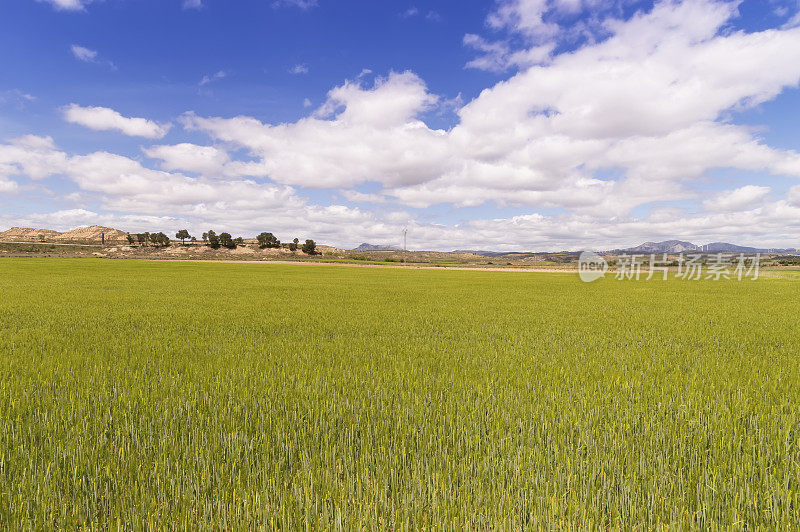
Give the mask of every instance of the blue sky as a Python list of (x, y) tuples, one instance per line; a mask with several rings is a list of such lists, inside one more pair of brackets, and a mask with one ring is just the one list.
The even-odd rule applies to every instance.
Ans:
[(565, 249), (602, 248), (667, 238), (795, 247), (800, 226), (800, 124), (800, 33), (797, 1), (474, 0), (457, 2), (286, 0), (7, 0), (0, 12), (0, 229), (20, 225), (65, 229), (97, 223), (131, 231), (224, 230), (246, 236), (270, 230), (283, 239), (312, 237), (344, 248), (367, 242), (396, 244), (405, 226), (413, 248)]

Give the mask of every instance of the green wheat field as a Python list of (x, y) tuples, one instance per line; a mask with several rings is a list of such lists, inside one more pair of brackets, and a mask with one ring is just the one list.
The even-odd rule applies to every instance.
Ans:
[(793, 279), (707, 282), (606, 280), (584, 285), (576, 275), (250, 264), (169, 263), (83, 259), (0, 259), (0, 529), (85, 528), (272, 529), (459, 529), (800, 527), (800, 281)]

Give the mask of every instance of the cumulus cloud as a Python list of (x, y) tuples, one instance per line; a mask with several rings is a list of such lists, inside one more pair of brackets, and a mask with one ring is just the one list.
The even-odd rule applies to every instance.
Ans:
[[(713, 168), (728, 167), (800, 177), (800, 157), (795, 151), (772, 149), (747, 128), (726, 123), (728, 113), (769, 100), (788, 87), (796, 87), (800, 76), (800, 30), (719, 33), (736, 9), (730, 5), (712, 1), (692, 0), (683, 3), (664, 2), (625, 21), (608, 21), (614, 35), (599, 44), (589, 44), (571, 53), (559, 55), (546, 65), (535, 65), (484, 91), (457, 111), (459, 123), (449, 131), (430, 129), (420, 117), (441, 102), (414, 73), (393, 73), (369, 87), (356, 79), (331, 90), (325, 103), (311, 116), (289, 124), (269, 125), (248, 117), (206, 118), (190, 114), (183, 117), (186, 127), (245, 148), (261, 162), (261, 175), (281, 183), (314, 187), (351, 187), (368, 181), (385, 185), (385, 193), (408, 205), (422, 208), (440, 203), (471, 207), (488, 201), (540, 207), (563, 207), (589, 214), (615, 213), (620, 216), (647, 202), (692, 198), (690, 182)], [(612, 171), (614, 177), (598, 179), (595, 174)]]
[(7, 144), (0, 144), (0, 175), (11, 176), (15, 175), (24, 176), (34, 180), (40, 180), (56, 173), (63, 167), (67, 158), (66, 154), (56, 150), (55, 144), (52, 138), (27, 135), (19, 138), (11, 139)]
[(203, 6), (202, 0), (184, 0), (182, 5), (184, 9), (201, 9)]
[(201, 146), (189, 143), (182, 143), (175, 145), (158, 145), (143, 149), (144, 152), (148, 157), (161, 160), (161, 167), (166, 170), (174, 170), (192, 172), (207, 175), (223, 175), (225, 165), (230, 162), (230, 158), (226, 151), (210, 146)]
[(36, 0), (40, 2), (45, 2), (51, 4), (54, 8), (58, 10), (73, 11), (79, 11), (84, 10), (85, 6), (91, 3), (92, 0)]
[(316, 187), (347, 187), (369, 180), (377, 180), (388, 183), (418, 182), (433, 178), (441, 173), (447, 160), (446, 132), (430, 130), (418, 117), (438, 102), (437, 97), (429, 93), (420, 77), (405, 71), (377, 79), (372, 87), (366, 88), (359, 82), (348, 82), (330, 91), (325, 103), (310, 116), (292, 124), (268, 125), (250, 117), (241, 116), (230, 119), (212, 117), (206, 118), (190, 113), (183, 117), (184, 126), (190, 130), (205, 131), (221, 141), (228, 142), (247, 148), (256, 157), (260, 158), (260, 170), (251, 164), (252, 175), (267, 176), (278, 183)]
[(766, 196), (771, 191), (771, 187), (762, 186), (748, 185), (734, 190), (726, 191), (719, 194), (715, 197), (703, 202), (704, 207), (710, 211), (731, 212), (740, 211), (752, 207), (761, 203)]
[[(704, 198), (697, 186), (721, 188), (710, 170), (728, 168), (765, 175), (800, 177), (800, 153), (770, 146), (755, 128), (735, 124), (736, 113), (771, 100), (800, 81), (800, 29), (791, 27), (754, 32), (734, 31), (727, 26), (736, 14), (736, 3), (711, 0), (662, 1), (623, 20), (604, 7), (599, 40), (590, 39), (568, 52), (559, 54), (560, 18), (598, 4), (587, 0), (512, 0), (499, 2), (489, 21), (490, 28), (514, 34), (506, 40), (493, 41), (477, 36), (466, 39), (487, 61), (475, 67), (499, 70), (514, 67), (519, 72), (488, 88), (467, 103), (435, 93), (413, 72), (391, 72), (369, 84), (362, 74), (331, 89), (321, 105), (297, 121), (271, 124), (249, 116), (217, 117), (186, 113), (180, 121), (189, 132), (207, 134), (209, 146), (199, 141), (144, 147), (149, 164), (102, 151), (83, 155), (64, 154), (47, 137), (25, 137), (0, 145), (0, 176), (7, 180), (41, 179), (57, 172), (74, 182), (83, 193), (96, 196), (104, 209), (139, 216), (172, 216), (199, 224), (221, 224), (251, 234), (266, 226), (293, 235), (301, 226), (321, 241), (344, 244), (366, 241), (397, 243), (399, 226), (408, 223), (414, 247), (438, 248), (485, 246), (501, 249), (571, 249), (628, 246), (640, 239), (677, 238), (700, 241), (724, 240), (771, 245), (792, 237), (800, 226), (800, 188), (794, 187), (785, 197), (774, 197), (769, 187), (749, 185)], [(488, 202), (527, 208), (528, 214), (505, 218), (474, 219), (454, 225), (427, 223), (410, 215), (385, 212), (387, 204), (423, 209), (440, 203), (451, 207), (475, 207)], [(318, 205), (300, 196), (296, 187), (331, 189), (331, 195), (360, 206)], [(450, 129), (433, 129), (425, 120), (445, 108), (456, 113), (457, 121)]]
[(63, 108), (63, 116), (65, 120), (71, 123), (79, 124), (94, 130), (115, 130), (130, 136), (138, 136), (155, 139), (163, 138), (171, 128), (171, 124), (167, 123), (160, 124), (143, 118), (135, 118), (125, 117), (112, 109), (103, 107), (82, 107), (73, 103)]

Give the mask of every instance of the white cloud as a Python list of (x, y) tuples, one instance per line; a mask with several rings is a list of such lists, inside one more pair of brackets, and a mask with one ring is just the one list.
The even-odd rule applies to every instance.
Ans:
[(800, 185), (796, 185), (791, 187), (788, 194), (788, 200), (790, 204), (796, 206), (800, 207)]
[(223, 79), (228, 75), (226, 71), (220, 70), (210, 76), (206, 75), (203, 76), (199, 83), (201, 87), (215, 81)]
[(38, 99), (34, 96), (18, 89), (10, 89), (12, 90), (0, 91), (0, 105), (7, 104), (11, 104), (20, 110), (24, 110), (30, 103), (34, 102)]
[[(551, 46), (562, 38), (559, 17), (598, 2), (517, 0), (500, 2), (489, 24), (512, 35), (495, 43), (475, 35), (466, 42), (483, 53), (477, 68), (519, 68), (520, 72), (484, 90), (469, 103), (433, 94), (420, 77), (410, 72), (393, 72), (370, 85), (363, 74), (332, 89), (319, 107), (295, 122), (269, 124), (248, 116), (206, 117), (187, 112), (181, 120), (187, 130), (209, 134), (211, 146), (188, 143), (143, 148), (154, 167), (104, 151), (73, 156), (59, 151), (49, 137), (25, 137), (0, 145), (0, 176), (5, 180), (63, 175), (104, 208), (133, 216), (166, 216), (203, 225), (212, 224), (251, 234), (260, 228), (276, 228), (293, 236), (301, 229), (321, 241), (357, 244), (363, 241), (395, 244), (410, 215), (386, 213), (385, 205), (470, 207), (488, 203), (529, 207), (529, 214), (508, 218), (489, 218), (447, 225), (410, 220), (412, 248), (491, 247), (501, 249), (566, 249), (625, 246), (662, 237), (701, 241), (732, 240), (769, 245), (793, 238), (800, 226), (800, 184), (783, 197), (773, 197), (770, 187), (749, 185), (706, 198), (697, 189), (721, 188), (710, 169), (727, 168), (764, 175), (800, 177), (800, 153), (770, 146), (756, 129), (735, 124), (736, 113), (773, 99), (800, 81), (800, 29), (790, 27), (750, 33), (728, 29), (737, 5), (713, 0), (662, 1), (624, 21), (610, 18), (606, 3), (598, 23), (605, 35), (564, 54)], [(297, 195), (294, 186), (334, 189), (332, 195), (367, 208), (314, 204)], [(448, 130), (436, 130), (424, 121), (443, 109), (456, 111), (457, 123)], [(114, 120), (130, 120), (107, 108)]]
[(175, 171), (185, 171), (203, 174), (221, 176), (225, 171), (225, 165), (231, 162), (227, 152), (212, 146), (203, 146), (187, 143), (182, 143), (175, 145), (159, 145), (143, 149), (144, 153), (149, 157), (162, 160), (161, 167), (166, 170)]
[(379, 194), (363, 193), (352, 190), (342, 190), (342, 196), (348, 201), (357, 203), (380, 204), (386, 203), (387, 200), (385, 196)]
[(70, 49), (74, 57), (79, 60), (86, 62), (93, 62), (97, 60), (98, 52), (90, 49), (83, 46), (73, 44)]
[(116, 65), (112, 62), (107, 60), (101, 60), (97, 51), (83, 46), (73, 44), (70, 48), (72, 55), (77, 59), (81, 61), (105, 66), (113, 70), (117, 69)]
[(5, 144), (0, 144), (0, 175), (11, 176), (15, 175), (26, 176), (34, 180), (40, 180), (57, 173), (63, 168), (66, 161), (66, 155), (56, 150), (53, 138), (28, 135), (14, 139)]
[[(386, 79), (377, 79), (372, 88), (364, 88), (359, 82), (348, 82), (330, 91), (326, 102), (310, 116), (293, 124), (269, 125), (249, 117), (221, 118), (203, 118), (190, 113), (182, 119), (187, 129), (205, 131), (222, 141), (234, 143), (250, 150), (254, 156), (261, 158), (260, 172), (249, 174), (267, 176), (279, 183), (317, 187), (349, 186), (369, 180), (379, 180), (386, 183), (415, 182), (431, 179), (442, 172), (448, 157), (445, 132), (429, 130), (417, 117), (437, 103), (438, 98), (428, 92), (423, 82), (414, 73), (391, 73)], [(250, 171), (257, 171), (252, 164)]]
[(125, 117), (112, 109), (103, 107), (82, 107), (73, 103), (63, 108), (63, 116), (66, 121), (84, 126), (94, 130), (116, 130), (126, 135), (157, 139), (165, 136), (171, 128), (171, 123), (158, 123), (142, 118), (133, 118)]
[(537, 38), (545, 38), (554, 36), (558, 30), (558, 25), (544, 20), (545, 13), (557, 3), (547, 0), (500, 0), (496, 10), (490, 14), (487, 20), (489, 26), (496, 29), (508, 29)]
[[(0, 192), (5, 193), (9, 193), (14, 191), (18, 188), (18, 184), (14, 181), (1, 175), (0, 176)], [(0, 167), (0, 173), (2, 170)]]
[(298, 64), (293, 66), (293, 67), (289, 69), (289, 72), (296, 75), (303, 74), (307, 74), (309, 71), (307, 65), (303, 64)]
[(51, 4), (54, 8), (58, 10), (73, 11), (79, 11), (84, 10), (85, 6), (89, 4), (93, 0), (36, 0), (40, 2), (45, 2)]
[(747, 209), (760, 204), (771, 190), (770, 187), (762, 186), (748, 185), (737, 189), (723, 192), (713, 198), (703, 202), (704, 207), (709, 211), (728, 212), (735, 212)]
[(464, 38), (464, 44), (482, 53), (482, 55), (468, 62), (465, 67), (494, 72), (502, 72), (514, 67), (525, 67), (546, 62), (549, 59), (556, 43), (548, 43), (522, 50), (513, 50), (507, 41), (497, 41), (491, 42), (478, 35), (468, 33)]
[[(569, 213), (551, 215), (531, 214), (505, 218), (471, 220), (455, 226), (421, 222), (408, 214), (382, 211), (372, 212), (340, 205), (317, 206), (297, 196), (291, 188), (245, 179), (190, 178), (181, 174), (149, 169), (132, 159), (105, 152), (69, 156), (59, 151), (50, 138), (42, 137), (25, 137), (0, 146), (0, 168), (12, 165), (30, 171), (45, 160), (42, 175), (63, 174), (77, 185), (86, 198), (97, 197), (106, 212), (76, 209), (16, 217), (0, 216), (0, 225), (27, 225), (60, 229), (96, 223), (128, 230), (176, 230), (183, 227), (198, 231), (214, 228), (248, 236), (264, 230), (274, 231), (282, 239), (308, 236), (322, 242), (353, 246), (363, 241), (393, 244), (399, 241), (401, 228), (408, 225), (411, 249), (451, 249), (478, 246), (499, 249), (561, 250), (585, 247), (606, 248), (626, 246), (654, 238), (678, 238), (702, 242), (722, 240), (773, 247), (790, 241), (800, 228), (800, 206), (784, 200), (764, 204), (758, 209), (736, 212), (716, 212), (695, 214), (655, 212), (647, 217), (602, 217)], [(349, 192), (350, 200), (379, 203), (379, 196)]]
[[(692, 0), (682, 3), (659, 3), (650, 13), (640, 13), (627, 22), (608, 22), (615, 34), (607, 40), (555, 58), (547, 64), (534, 66), (488, 89), (457, 111), (461, 122), (449, 131), (431, 130), (419, 117), (442, 101), (428, 91), (423, 81), (412, 73), (394, 73), (370, 87), (350, 81), (330, 91), (326, 102), (311, 116), (290, 124), (268, 125), (248, 117), (205, 118), (190, 114), (183, 120), (189, 129), (205, 131), (217, 139), (247, 148), (262, 163), (251, 165), (250, 172), (285, 184), (315, 187), (350, 187), (367, 181), (386, 185), (385, 193), (415, 208), (442, 203), (469, 207), (491, 201), (540, 207), (562, 207), (596, 215), (611, 212), (622, 215), (647, 202), (686, 199), (693, 195), (687, 184), (713, 168), (738, 168), (800, 177), (800, 157), (796, 152), (771, 148), (749, 130), (723, 121), (733, 109), (754, 106), (797, 84), (800, 73), (800, 30), (718, 34), (734, 10), (714, 1)], [(615, 177), (596, 179), (596, 172), (612, 171)]]
[(294, 7), (306, 10), (316, 6), (317, 4), (317, 0), (274, 0), (271, 4), (273, 8), (290, 7)]
[(184, 0), (183, 3), (183, 8), (186, 9), (201, 9), (203, 6), (202, 0)]

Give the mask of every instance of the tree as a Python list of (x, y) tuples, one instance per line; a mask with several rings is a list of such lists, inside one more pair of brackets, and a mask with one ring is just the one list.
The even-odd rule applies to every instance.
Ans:
[(143, 232), (143, 241), (144, 245), (148, 245), (148, 243), (150, 240), (150, 236), (151, 236), (149, 232), (145, 232), (144, 234)]
[(135, 240), (134, 241), (134, 237), (129, 233), (126, 235), (129, 245), (133, 245)]
[(197, 241), (196, 237), (192, 236), (190, 240), (192, 241), (190, 242), (195, 242)]
[(219, 240), (221, 245), (229, 249), (235, 249), (237, 245), (235, 241), (234, 241), (229, 233), (224, 232), (219, 235)]
[(315, 240), (307, 239), (303, 245), (302, 247), (302, 251), (307, 254), (312, 255), (316, 254), (316, 243), (313, 241)]
[(260, 248), (279, 248), (281, 244), (279, 240), (271, 233), (263, 232), (257, 236), (258, 244)]
[(170, 240), (168, 236), (164, 233), (160, 232), (155, 235), (156, 239), (156, 243), (161, 246), (165, 247), (169, 246), (171, 241)]
[(176, 233), (176, 239), (180, 239), (183, 245), (184, 243), (185, 245), (185, 240), (188, 239), (192, 238), (188, 231), (189, 230), (184, 229), (180, 230)]
[(147, 235), (143, 233), (138, 233), (140, 234), (136, 234), (137, 243), (140, 245), (145, 245), (147, 241)]
[(242, 246), (244, 245), (244, 239), (241, 237), (237, 237), (234, 241), (237, 245)]
[(202, 238), (203, 242), (208, 242), (209, 240), (209, 234), (208, 232), (204, 232), (202, 235)]
[(159, 242), (159, 237), (157, 233), (151, 233), (153, 234), (148, 233), (148, 235), (149, 239), (152, 244), (157, 245)]
[(292, 242), (292, 243), (289, 244), (289, 247), (290, 251), (297, 251), (299, 242), (299, 240), (298, 238), (294, 238)]
[(220, 239), (213, 230), (209, 230), (208, 232), (204, 234), (211, 248), (216, 249), (220, 248)]

